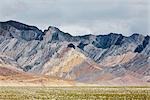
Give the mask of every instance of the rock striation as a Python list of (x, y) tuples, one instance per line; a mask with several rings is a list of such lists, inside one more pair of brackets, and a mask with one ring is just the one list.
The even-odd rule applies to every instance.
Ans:
[(136, 84), (140, 83), (145, 84), (149, 83), (150, 77), (150, 35), (145, 36), (136, 33), (128, 37), (121, 34), (113, 33), (106, 35), (93, 35), (77, 36), (73, 36), (68, 33), (65, 33), (55, 27), (51, 26), (43, 32), (36, 27), (27, 25), (19, 22), (13, 21), (9, 21), (5, 22), (0, 22), (0, 64), (3, 65), (16, 66), (14, 67), (26, 73), (45, 75), (60, 78), (66, 80), (71, 80), (79, 82), (88, 83), (101, 84), (102, 82), (110, 84), (116, 84), (120, 83), (122, 85), (125, 80), (125, 86), (132, 77), (134, 81), (129, 83), (133, 84), (135, 79)]

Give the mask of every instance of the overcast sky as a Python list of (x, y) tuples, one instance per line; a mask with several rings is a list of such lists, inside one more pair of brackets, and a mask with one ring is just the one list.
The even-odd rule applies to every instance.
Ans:
[(22, 22), (30, 25), (34, 25), (43, 30), (48, 28), (48, 26), (55, 26), (59, 28), (63, 31), (66, 32), (70, 33), (73, 35), (94, 34), (107, 34), (111, 32), (117, 33), (121, 33), (125, 35), (130, 35), (133, 33), (140, 33), (144, 35), (149, 34), (150, 32), (149, 26), (150, 22), (150, 15), (149, 17), (150, 11), (150, 4), (149, 0), (0, 0), (0, 21), (14, 20)]

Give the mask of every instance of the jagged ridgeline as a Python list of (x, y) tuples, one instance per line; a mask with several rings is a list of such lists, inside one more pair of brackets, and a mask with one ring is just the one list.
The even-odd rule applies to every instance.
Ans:
[(7, 65), (12, 66), (17, 69), (29, 73), (52, 76), (60, 78), (65, 80), (71, 80), (79, 82), (88, 83), (103, 84), (101, 83), (110, 84), (147, 84), (150, 80), (150, 36), (144, 36), (140, 34), (134, 34), (128, 37), (121, 34), (111, 33), (107, 35), (91, 35), (77, 36), (73, 36), (68, 33), (65, 33), (59, 30), (58, 28), (50, 26), (48, 29), (43, 32), (36, 27), (27, 25), (14, 21), (9, 21), (5, 22), (0, 22), (0, 65)]

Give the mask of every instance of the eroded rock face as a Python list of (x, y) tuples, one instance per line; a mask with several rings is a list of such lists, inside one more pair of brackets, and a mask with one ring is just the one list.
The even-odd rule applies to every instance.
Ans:
[(24, 24), (13, 21), (10, 21), (6, 22), (1, 22), (0, 25), (0, 35), (1, 35), (8, 38), (12, 38), (23, 39), (27, 41), (36, 40), (42, 40), (43, 32), (41, 31), (37, 28), (33, 26), (29, 26)]
[(70, 43), (71, 44), (67, 44), (69, 45), (66, 47), (71, 48), (75, 49), (76, 48), (74, 44)]
[(149, 43), (150, 39), (150, 37), (148, 36), (146, 36), (143, 41), (142, 44), (138, 45), (134, 52), (136, 52), (141, 53), (146, 47)]
[(82, 82), (98, 83), (101, 81), (119, 80), (115, 78), (121, 77), (125, 78), (127, 74), (135, 78), (141, 77), (141, 80), (148, 79), (144, 77), (149, 76), (150, 70), (149, 71), (150, 63), (150, 36), (145, 36), (138, 34), (134, 34), (128, 37), (126, 37), (120, 34), (112, 33), (105, 35), (99, 35), (97, 36), (93, 35), (77, 36), (73, 36), (67, 33), (62, 32), (58, 28), (50, 26), (48, 29), (43, 32), (37, 28), (33, 26), (29, 26), (18, 22), (12, 21), (6, 22), (0, 22), (0, 64), (5, 64), (14, 66), (22, 71), (27, 72), (46, 75), (58, 77), (64, 79), (69, 79)]

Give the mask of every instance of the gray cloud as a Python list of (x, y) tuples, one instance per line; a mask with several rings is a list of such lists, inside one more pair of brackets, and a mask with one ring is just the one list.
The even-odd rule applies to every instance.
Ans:
[(150, 33), (149, 26), (150, 21), (149, 16), (149, 8), (150, 4), (148, 1), (150, 0), (7, 0), (3, 1), (1, 0), (0, 3), (0, 17), (1, 21), (12, 20), (16, 20), (25, 23), (38, 26), (41, 29), (46, 29), (49, 25), (55, 26), (66, 32), (68, 32), (74, 35), (91, 34), (106, 34), (112, 32), (122, 33), (125, 35), (129, 35), (136, 32), (146, 35), (146, 34)]

